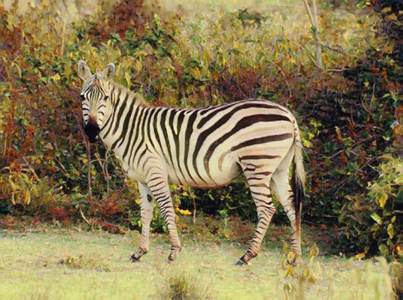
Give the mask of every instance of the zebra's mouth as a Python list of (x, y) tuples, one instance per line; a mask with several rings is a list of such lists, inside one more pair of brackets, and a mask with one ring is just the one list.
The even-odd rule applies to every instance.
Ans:
[(94, 122), (93, 121), (89, 121), (86, 125), (84, 129), (84, 131), (88, 137), (89, 141), (92, 143), (96, 142), (97, 141), (97, 137), (100, 131), (100, 129), (98, 125)]

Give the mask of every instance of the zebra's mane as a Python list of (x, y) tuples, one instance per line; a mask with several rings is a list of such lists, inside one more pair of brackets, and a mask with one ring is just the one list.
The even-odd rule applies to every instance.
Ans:
[(118, 91), (124, 91), (129, 95), (128, 99), (132, 99), (132, 101), (134, 101), (143, 106), (150, 106), (148, 102), (146, 101), (142, 95), (129, 89), (126, 87), (112, 80), (110, 80), (110, 83), (115, 90), (115, 94)]

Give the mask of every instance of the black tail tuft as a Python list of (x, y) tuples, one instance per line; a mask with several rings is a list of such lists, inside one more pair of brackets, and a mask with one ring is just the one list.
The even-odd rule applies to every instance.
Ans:
[(295, 210), (297, 215), (299, 215), (302, 209), (302, 205), (304, 198), (304, 185), (301, 179), (297, 175), (297, 173), (294, 167), (294, 171), (292, 177), (292, 188), (294, 195), (294, 204)]

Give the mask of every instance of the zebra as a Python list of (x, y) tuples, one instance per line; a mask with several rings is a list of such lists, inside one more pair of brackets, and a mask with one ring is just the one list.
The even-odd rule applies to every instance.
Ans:
[[(149, 249), (149, 234), (155, 199), (167, 225), (171, 246), (168, 262), (173, 262), (182, 248), (175, 222), (175, 212), (170, 192), (169, 183), (184, 185), (195, 188), (217, 188), (227, 185), (242, 174), (247, 182), (257, 209), (258, 220), (254, 235), (245, 254), (235, 264), (244, 265), (257, 256), (268, 227), (275, 210), (271, 190), (282, 205), (291, 223), (292, 252), (296, 255), (294, 261), (301, 262), (301, 213), (304, 194), (305, 176), (302, 153), (303, 149), (298, 125), (295, 118), (288, 109), (271, 101), (260, 99), (248, 99), (206, 108), (188, 109), (149, 106), (141, 95), (113, 81), (116, 66), (110, 62), (103, 71), (97, 70), (93, 75), (87, 64), (81, 60), (78, 64), (78, 75), (83, 81), (81, 96), (85, 132), (90, 142), (96, 142), (98, 138), (118, 157), (127, 175), (138, 182), (141, 201), (141, 236), (139, 248), (131, 257), (131, 262), (138, 262)], [(291, 170), (293, 177), (289, 180)]]

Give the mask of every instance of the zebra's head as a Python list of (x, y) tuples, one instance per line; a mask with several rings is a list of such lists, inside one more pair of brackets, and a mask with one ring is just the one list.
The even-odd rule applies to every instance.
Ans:
[(81, 59), (78, 64), (78, 76), (84, 81), (83, 88), (80, 95), (82, 102), (83, 116), (85, 125), (84, 130), (89, 139), (90, 142), (96, 142), (97, 137), (102, 128), (105, 115), (108, 106), (108, 102), (110, 94), (110, 81), (113, 77), (115, 72), (115, 65), (112, 63), (108, 64), (106, 68), (102, 71), (98, 70), (95, 74), (92, 74), (87, 64)]

